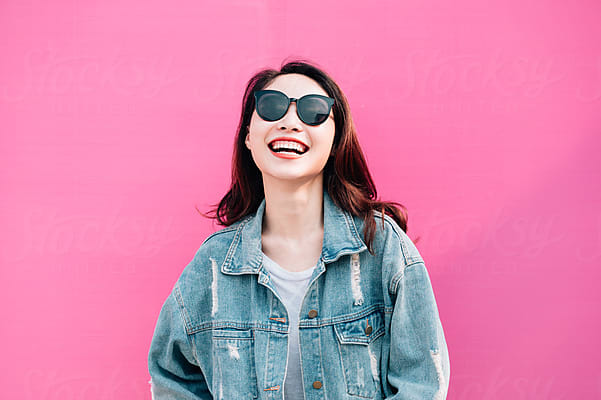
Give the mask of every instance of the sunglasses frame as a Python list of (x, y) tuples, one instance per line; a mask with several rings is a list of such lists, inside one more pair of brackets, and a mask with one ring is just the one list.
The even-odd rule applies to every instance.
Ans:
[[(290, 98), (284, 93), (280, 91), (267, 89), (268, 90), (257, 90), (254, 92), (255, 102), (255, 109), (260, 118), (266, 121), (271, 122), (277, 121), (284, 117), (288, 111), (291, 103), (294, 102), (297, 104), (296, 111), (297, 115), (302, 122), (308, 125), (313, 126), (318, 126), (324, 123), (330, 116), (331, 111), (333, 105), (335, 101), (334, 99), (326, 96), (315, 94), (309, 94), (297, 99), (298, 98)], [(277, 119), (272, 120), (264, 118), (258, 111), (258, 103), (261, 96), (271, 92), (275, 92), (288, 99), (288, 104), (282, 116)], [(325, 100), (328, 106), (328, 116), (322, 121), (316, 124), (312, 124), (305, 121), (301, 115), (299, 104), (304, 99), (310, 98), (314, 98), (315, 97)], [(302, 108), (302, 102), (301, 105)]]

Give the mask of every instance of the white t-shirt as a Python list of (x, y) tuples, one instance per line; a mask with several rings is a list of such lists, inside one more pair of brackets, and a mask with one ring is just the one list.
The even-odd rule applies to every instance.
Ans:
[(289, 318), (289, 330), (288, 351), (287, 370), (284, 385), (284, 392), (285, 400), (300, 400), (304, 399), (300, 360), (299, 334), (298, 329), (300, 308), (311, 277), (316, 266), (303, 271), (295, 272), (286, 270), (268, 257), (263, 252), (263, 264), (266, 270), (270, 273), (272, 281), (279, 295), (287, 310)]

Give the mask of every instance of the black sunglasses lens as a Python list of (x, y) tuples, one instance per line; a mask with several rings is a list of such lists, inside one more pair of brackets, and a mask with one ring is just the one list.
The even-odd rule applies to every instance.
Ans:
[(283, 93), (275, 91), (259, 91), (256, 95), (256, 111), (261, 118), (267, 121), (275, 121), (280, 119), (286, 114), (289, 104), (289, 100)]
[(331, 105), (326, 97), (315, 95), (310, 95), (304, 97), (298, 101), (297, 105), (298, 109), (298, 113), (301, 119), (304, 122), (309, 125), (318, 125), (324, 122), (329, 116)]

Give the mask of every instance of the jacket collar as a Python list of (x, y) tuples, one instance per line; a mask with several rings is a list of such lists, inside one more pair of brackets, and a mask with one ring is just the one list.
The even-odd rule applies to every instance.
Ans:
[[(262, 252), (261, 239), (262, 225), (265, 208), (265, 199), (263, 199), (256, 212), (242, 220), (234, 235), (225, 259), (221, 267), (222, 273), (231, 274), (258, 273), (262, 264)], [(333, 262), (343, 255), (361, 252), (368, 249), (358, 232), (352, 216), (347, 212), (337, 207), (333, 202), (325, 189), (323, 199), (324, 219), (324, 235), (321, 255), (321, 259), (325, 263)]]

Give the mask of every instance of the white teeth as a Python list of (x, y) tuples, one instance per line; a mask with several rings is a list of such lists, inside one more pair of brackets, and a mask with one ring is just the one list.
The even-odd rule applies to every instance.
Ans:
[(275, 150), (284, 149), (282, 148), (296, 150), (301, 153), (305, 152), (305, 146), (297, 142), (281, 140), (278, 140), (270, 144), (273, 150)]

